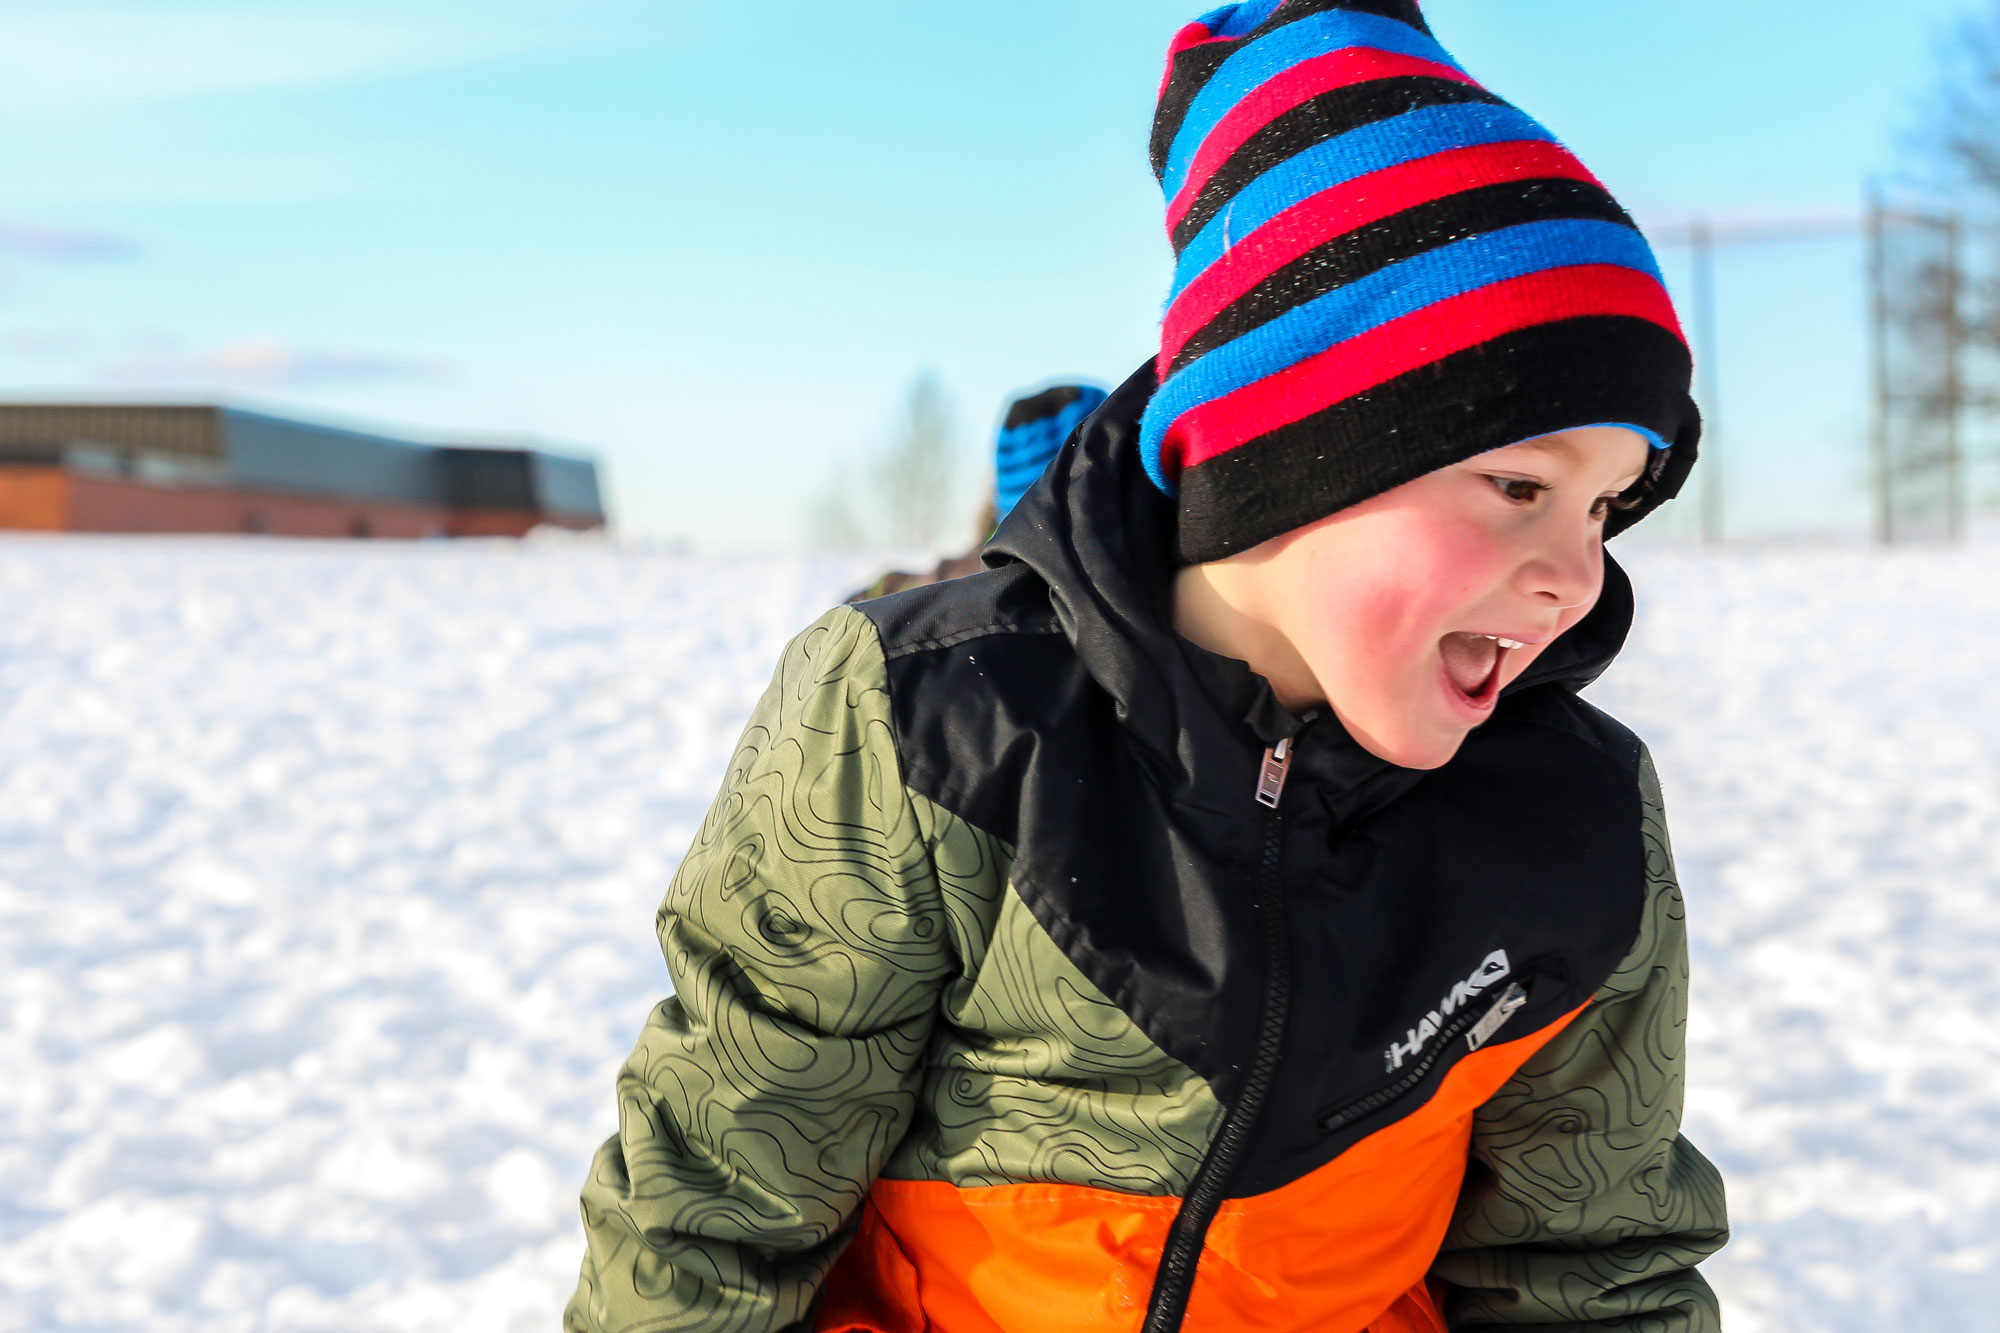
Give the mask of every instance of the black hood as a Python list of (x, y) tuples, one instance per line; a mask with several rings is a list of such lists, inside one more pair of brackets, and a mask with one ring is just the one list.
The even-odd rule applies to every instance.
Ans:
[[(1176, 505), (1153, 485), (1143, 470), (1138, 447), (1139, 422), (1157, 383), (1151, 362), (1141, 367), (1084, 423), (1000, 528), (983, 553), (988, 566), (1023, 563), (1045, 582), (1064, 629), (1092, 678), (1117, 702), (1120, 718), (1141, 745), (1189, 786), (1226, 734), (1236, 742), (1221, 749), (1262, 748), (1299, 725), (1279, 707), (1267, 684), (1244, 664), (1201, 650), (1171, 629), (1170, 594), (1175, 569)], [(1631, 626), (1634, 595), (1627, 575), (1607, 554), (1603, 594), (1591, 614), (1550, 646), (1506, 692), (1507, 698), (1545, 686), (1576, 692), (1597, 679), (1621, 650)], [(1331, 746), (1347, 786), (1389, 766), (1349, 743)], [(1331, 717), (1316, 725), (1338, 727)], [(1185, 688), (1192, 676), (1199, 693)]]

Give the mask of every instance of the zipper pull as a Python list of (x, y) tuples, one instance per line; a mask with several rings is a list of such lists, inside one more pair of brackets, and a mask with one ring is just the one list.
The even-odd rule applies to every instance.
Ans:
[(1291, 759), (1292, 740), (1288, 737), (1279, 741), (1274, 747), (1268, 748), (1263, 763), (1257, 790), (1257, 799), (1260, 804), (1271, 809), (1277, 809), (1288, 775)]
[(1525, 1006), (1528, 998), (1526, 988), (1517, 982), (1511, 985), (1466, 1036), (1469, 1050), (1477, 1051), (1501, 1029), (1512, 1016)]

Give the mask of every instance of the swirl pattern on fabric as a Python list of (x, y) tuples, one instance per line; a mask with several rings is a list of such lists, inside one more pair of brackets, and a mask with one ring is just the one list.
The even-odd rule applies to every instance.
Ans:
[(1010, 888), (979, 938), (989, 942), (967, 956), (966, 974), (946, 990), (946, 1023), (938, 1028), (917, 1126), (887, 1174), (904, 1179), (944, 1180), (960, 1187), (1049, 1182), (1152, 1195), (1183, 1195), (1220, 1120), (1220, 1105), (1205, 1081), (1155, 1046), (1136, 1024), (1088, 981)]
[(938, 988), (955, 967), (929, 849), (904, 791), (889, 722), (880, 641), (864, 617), (842, 608), (794, 640), (745, 732), (728, 777), (659, 911), (659, 935), (677, 992), (655, 1009), (619, 1079), (620, 1132), (599, 1151), (582, 1197), (590, 1249), (565, 1324), (569, 1330), (766, 1329), (803, 1320), (874, 1178), (911, 1123), (916, 1075), (936, 1016)]

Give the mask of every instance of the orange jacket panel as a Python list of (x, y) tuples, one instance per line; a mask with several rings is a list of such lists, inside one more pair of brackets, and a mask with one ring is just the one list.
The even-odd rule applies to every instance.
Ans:
[[(1209, 1231), (1187, 1317), (1189, 1329), (1276, 1333), (1435, 1333), (1444, 1327), (1423, 1281), (1445, 1234), (1465, 1173), (1473, 1114), (1541, 1047), (1577, 1016), (1580, 1009), (1528, 1037), (1478, 1052), (1457, 1064), (1428, 1103), (1358, 1143), (1326, 1166), (1281, 1189), (1225, 1203)], [(1046, 1183), (961, 1189), (942, 1181), (878, 1180), (858, 1233), (829, 1280), (817, 1327), (824, 1333), (1029, 1333), (1059, 1324), (1065, 1333), (1131, 1333), (1141, 1325), (1167, 1235), (1182, 1200)]]

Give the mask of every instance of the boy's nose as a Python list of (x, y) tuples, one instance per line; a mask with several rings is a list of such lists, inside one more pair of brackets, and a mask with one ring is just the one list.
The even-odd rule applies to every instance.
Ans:
[(1593, 530), (1588, 540), (1570, 539), (1551, 543), (1522, 567), (1519, 589), (1542, 606), (1558, 611), (1572, 609), (1592, 601), (1600, 591), (1602, 575), (1602, 544)]

